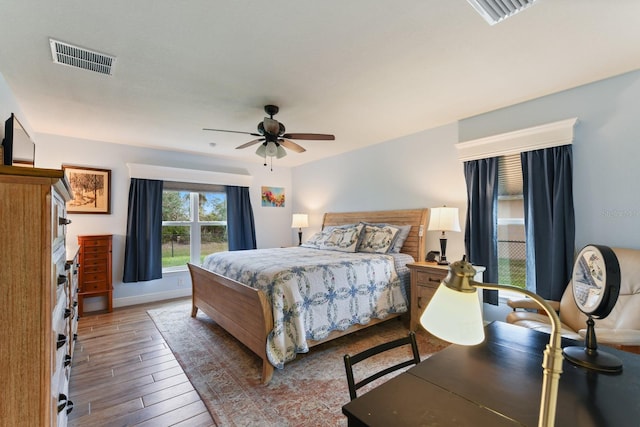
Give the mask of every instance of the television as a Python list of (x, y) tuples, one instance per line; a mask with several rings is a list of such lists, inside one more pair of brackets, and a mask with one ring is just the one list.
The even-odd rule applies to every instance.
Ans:
[(35, 157), (35, 145), (28, 134), (13, 112), (10, 117), (5, 123), (5, 132), (2, 144), (3, 150), (3, 165), (26, 166), (34, 167)]

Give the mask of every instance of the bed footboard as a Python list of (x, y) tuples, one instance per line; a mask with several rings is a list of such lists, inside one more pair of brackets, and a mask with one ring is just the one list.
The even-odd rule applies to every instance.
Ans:
[(253, 288), (192, 264), (188, 264), (192, 283), (192, 309), (191, 316), (195, 317), (199, 309), (261, 358), (263, 362), (262, 375), (262, 383), (266, 384), (270, 381), (274, 371), (274, 366), (267, 360), (266, 349), (267, 336), (273, 328), (273, 317), (270, 306), (264, 292)]

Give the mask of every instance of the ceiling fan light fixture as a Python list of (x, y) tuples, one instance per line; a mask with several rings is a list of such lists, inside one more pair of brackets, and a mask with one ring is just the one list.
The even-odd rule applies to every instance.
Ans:
[(287, 154), (286, 150), (281, 146), (279, 144), (277, 147), (276, 159), (277, 158), (279, 159), (285, 157)]
[(266, 158), (266, 146), (265, 144), (261, 144), (257, 149), (256, 152), (257, 155), (263, 158)]
[(278, 146), (275, 142), (270, 141), (266, 143), (265, 151), (266, 155), (270, 157), (273, 157), (277, 155), (278, 151)]

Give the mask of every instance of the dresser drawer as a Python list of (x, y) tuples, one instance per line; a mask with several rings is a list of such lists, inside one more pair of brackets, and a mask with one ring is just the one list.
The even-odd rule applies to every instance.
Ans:
[(92, 262), (86, 263), (82, 269), (83, 277), (87, 277), (87, 275), (92, 274), (104, 272), (108, 271), (108, 263), (104, 260), (92, 260)]
[(83, 283), (85, 284), (93, 282), (102, 281), (107, 281), (107, 275), (105, 271), (101, 271), (103, 272), (97, 272), (83, 275)]
[(83, 248), (83, 255), (86, 257), (91, 255), (92, 254), (104, 254), (108, 252), (109, 248), (108, 246), (95, 246), (91, 247)]
[(98, 291), (104, 291), (109, 290), (109, 285), (106, 279), (103, 280), (91, 282), (85, 282), (81, 290), (81, 293), (93, 292)]
[(79, 240), (80, 245), (81, 244), (83, 249), (85, 249), (89, 250), (93, 248), (99, 247), (103, 247), (107, 248), (110, 244), (111, 240), (110, 238), (100, 238), (90, 239), (87, 238)]

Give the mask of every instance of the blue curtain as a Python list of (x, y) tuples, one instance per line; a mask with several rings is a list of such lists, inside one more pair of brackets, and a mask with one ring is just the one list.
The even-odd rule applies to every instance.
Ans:
[[(467, 188), (467, 215), (465, 231), (465, 248), (468, 259), (472, 264), (486, 266), (483, 279), (486, 282), (497, 283), (498, 277), (497, 234), (497, 208), (498, 186), (498, 157), (464, 162), (464, 171)], [(484, 290), (484, 302), (498, 305), (498, 295), (497, 291)]]
[(525, 210), (525, 223), (527, 246), (527, 286), (545, 299), (560, 300), (571, 276), (574, 262), (575, 230), (575, 223), (572, 188), (572, 145), (566, 145), (557, 147), (526, 152), (521, 153)]
[(226, 186), (227, 206), (227, 228), (229, 251), (239, 250), (256, 249), (255, 223), (249, 193), (249, 188), (245, 187), (231, 186)]
[(133, 282), (153, 280), (162, 278), (162, 204), (163, 182), (156, 180), (149, 180), (132, 178), (129, 193), (127, 227), (125, 251), (123, 282)]

